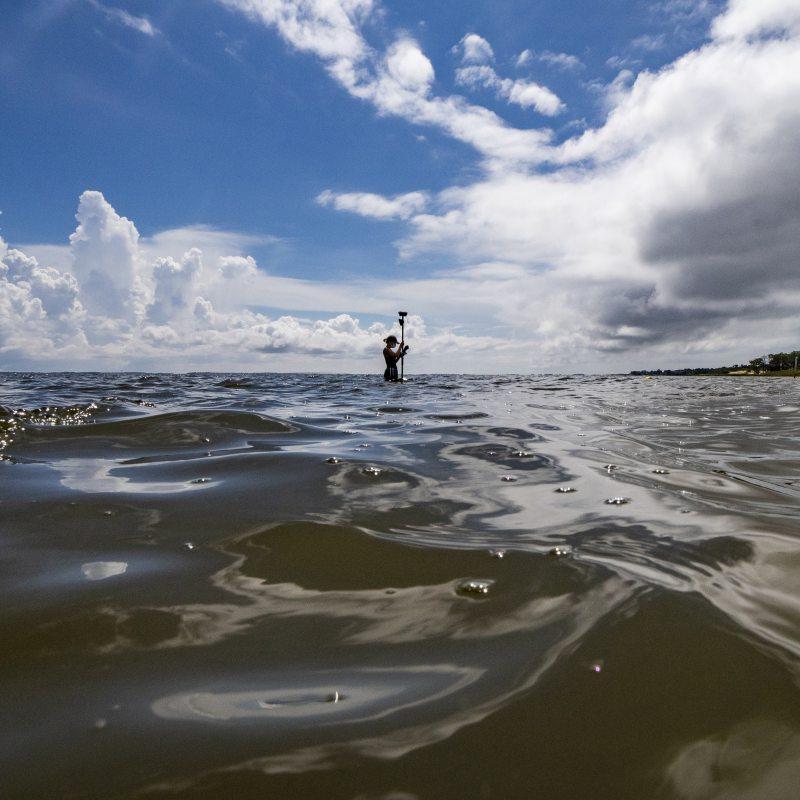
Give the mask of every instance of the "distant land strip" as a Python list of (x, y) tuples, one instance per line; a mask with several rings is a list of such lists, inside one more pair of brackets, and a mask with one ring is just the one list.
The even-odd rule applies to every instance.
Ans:
[(731, 366), (646, 370), (635, 370), (630, 372), (631, 375), (648, 375), (653, 376), (662, 375), (673, 376), (696, 375), (717, 375), (750, 376), (762, 375), (775, 376), (796, 376), (800, 362), (800, 350), (770, 354), (752, 359), (747, 364), (736, 364)]

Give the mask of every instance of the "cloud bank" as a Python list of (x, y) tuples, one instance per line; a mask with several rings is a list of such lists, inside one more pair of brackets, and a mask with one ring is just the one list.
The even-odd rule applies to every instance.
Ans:
[[(37, 259), (0, 241), (0, 369), (56, 368), (127, 369), (131, 368), (277, 370), (317, 366), (334, 372), (365, 368), (364, 359), (378, 360), (383, 339), (391, 329), (379, 321), (365, 326), (348, 312), (321, 319), (286, 314), (275, 317), (258, 309), (262, 306), (343, 307), (348, 288), (270, 276), (259, 268), (254, 258), (240, 252), (222, 253), (253, 242), (252, 237), (200, 229), (170, 230), (143, 242), (133, 222), (118, 214), (99, 191), (86, 191), (80, 197), (76, 218), (78, 224), (66, 248), (45, 247), (42, 251), (57, 258), (60, 268), (40, 265)], [(429, 331), (420, 315), (409, 316), (406, 332), (409, 340), (431, 355), (464, 345), (479, 350), (502, 344), (488, 337), (466, 337), (447, 330)], [(355, 286), (360, 294), (349, 301), (364, 308), (376, 305), (389, 316), (388, 303)], [(194, 239), (203, 247), (189, 246), (179, 256), (171, 255)]]
[[(669, 1), (662, 11), (683, 18), (710, 18), (707, 41), (656, 71), (624, 72), (605, 89), (606, 118), (602, 125), (556, 143), (545, 128), (515, 129), (504, 125), (470, 141), (485, 159), (483, 175), (466, 185), (457, 185), (431, 197), (426, 208), (407, 217), (408, 230), (398, 246), (404, 258), (437, 255), (469, 264), (497, 264), (518, 270), (521, 278), (509, 281), (499, 272), (493, 282), (508, 294), (496, 297), (498, 319), (523, 327), (541, 353), (566, 353), (571, 363), (587, 363), (586, 353), (621, 355), (605, 363), (622, 364), (640, 356), (652, 363), (668, 352), (672, 360), (751, 357), (761, 347), (797, 345), (796, 310), (800, 291), (800, 5), (794, 0), (733, 0), (712, 19), (710, 4)], [(557, 113), (557, 97), (548, 108), (546, 94), (524, 96), (521, 82), (500, 78), (494, 68), (495, 48), (476, 34), (468, 34), (456, 48), (464, 64), (456, 73), (461, 85), (488, 87), (515, 103), (537, 105), (541, 113)], [(427, 83), (424, 103), (434, 106), (462, 101), (434, 97)], [(409, 121), (420, 122), (419, 105), (405, 106)], [(469, 141), (451, 128), (451, 136)]]

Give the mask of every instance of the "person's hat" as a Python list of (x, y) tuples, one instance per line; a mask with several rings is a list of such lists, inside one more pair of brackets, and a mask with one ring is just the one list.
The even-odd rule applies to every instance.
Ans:
[(392, 343), (396, 344), (398, 341), (396, 337), (393, 335), (391, 335), (384, 339), (385, 344), (392, 344)]

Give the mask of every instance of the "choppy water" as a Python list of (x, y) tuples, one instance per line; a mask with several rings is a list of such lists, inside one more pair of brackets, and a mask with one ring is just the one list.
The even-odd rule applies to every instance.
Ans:
[(797, 516), (800, 505), (800, 381), (694, 378), (427, 376), (396, 386), (365, 376), (8, 374), (0, 376), (0, 789), (1, 797), (423, 798), (795, 799), (800, 793), (800, 556)]

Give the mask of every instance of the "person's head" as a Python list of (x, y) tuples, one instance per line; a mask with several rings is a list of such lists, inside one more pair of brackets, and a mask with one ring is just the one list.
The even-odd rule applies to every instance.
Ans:
[(398, 344), (398, 340), (393, 334), (383, 340), (388, 347), (392, 347)]

